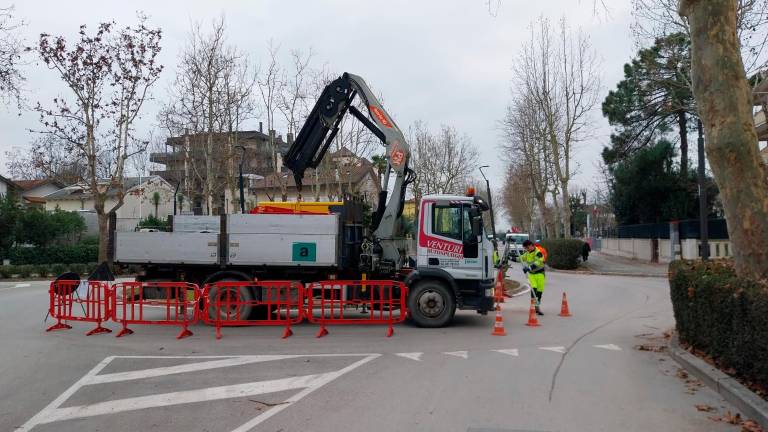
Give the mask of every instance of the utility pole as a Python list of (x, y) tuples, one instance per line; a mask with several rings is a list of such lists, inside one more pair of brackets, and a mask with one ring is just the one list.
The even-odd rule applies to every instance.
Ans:
[(493, 238), (491, 239), (496, 240), (495, 220), (491, 192), (489, 182), (483, 171), (483, 168), (489, 168), (488, 164), (483, 166), (479, 167), (481, 174), (485, 180), (487, 189), (488, 199), (490, 210), (491, 226)]
[(700, 118), (698, 121), (698, 181), (700, 230), (700, 253), (702, 260), (706, 261), (709, 257), (708, 230), (708, 217), (707, 200), (705, 170), (705, 156), (703, 130)]
[(245, 214), (244, 205), (244, 192), (243, 169), (243, 165), (245, 157), (245, 147), (241, 145), (238, 145), (235, 147), (241, 150), (241, 157), (239, 165), (239, 198), (240, 204), (241, 214)]

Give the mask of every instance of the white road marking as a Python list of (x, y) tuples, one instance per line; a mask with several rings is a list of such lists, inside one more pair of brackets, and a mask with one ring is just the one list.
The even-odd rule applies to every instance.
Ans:
[(512, 356), (517, 357), (519, 357), (519, 350), (517, 349), (502, 349), (498, 350), (493, 350), (493, 351)]
[(266, 381), (199, 389), (106, 401), (88, 405), (59, 408), (49, 413), (48, 417), (41, 419), (40, 424), (130, 411), (184, 404), (249, 396), (317, 386), (319, 382), (326, 378), (325, 373), (309, 375)]
[(566, 351), (565, 347), (561, 346), (554, 346), (552, 347), (539, 347), (540, 350), (545, 350), (559, 353), (564, 354)]
[[(355, 353), (351, 354), (266, 355), (236, 356), (111, 356), (104, 359), (42, 410), (15, 431), (26, 432), (38, 425), (64, 420), (82, 418), (150, 408), (238, 397), (296, 389), (304, 389), (290, 398), (282, 405), (272, 408), (239, 427), (235, 432), (246, 432), (265, 420), (281, 411), (310, 393), (342, 375), (380, 356), (380, 354)], [(84, 386), (131, 380), (260, 362), (300, 357), (365, 357), (338, 371), (273, 380), (167, 393), (108, 401), (87, 405), (58, 408)], [(116, 358), (147, 359), (211, 359), (209, 361), (159, 368), (99, 375), (98, 374)]]
[(0, 291), (4, 291), (11, 290), (21, 288), (31, 287), (31, 284), (25, 283), (26, 284), (21, 283), (19, 284), (17, 284), (11, 287), (8, 287), (0, 288)]
[(125, 372), (97, 375), (92, 377), (83, 384), (90, 385), (115, 382), (149, 378), (167, 375), (199, 371), (210, 369), (244, 365), (254, 363), (300, 357), (299, 355), (257, 355), (255, 356), (247, 356), (218, 360), (214, 360), (173, 366), (139, 370)]
[(603, 345), (593, 345), (594, 347), (608, 350), (615, 351), (622, 351), (622, 348), (614, 344), (607, 344)]
[(444, 352), (443, 354), (449, 355), (457, 357), (462, 357), (460, 358), (468, 359), (468, 351), (456, 351), (454, 352)]
[(32, 285), (28, 283), (20, 283), (22, 284), (17, 284), (13, 287), (16, 288), (30, 287)]
[(423, 353), (421, 352), (413, 352), (411, 353), (396, 353), (395, 355), (405, 358), (411, 359), (413, 360), (420, 361), (420, 357), (421, 357)]
[(25, 423), (16, 429), (16, 432), (27, 432), (38, 424), (43, 423), (43, 420), (49, 416), (62, 404), (83, 386), (83, 383), (98, 373), (108, 365), (115, 357), (111, 356), (104, 359), (79, 380), (76, 382), (42, 410)]
[(286, 400), (286, 404), (281, 405), (274, 407), (232, 431), (233, 432), (248, 432), (264, 421), (277, 414), (284, 409), (326, 384), (344, 374), (380, 356), (380, 354), (372, 354), (338, 371), (324, 374), (322, 378), (317, 381), (314, 387), (309, 387), (298, 393)]

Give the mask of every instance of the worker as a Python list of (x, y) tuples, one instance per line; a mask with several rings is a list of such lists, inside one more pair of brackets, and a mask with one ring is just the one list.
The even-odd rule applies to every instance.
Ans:
[(498, 267), (500, 263), (500, 260), (498, 252), (498, 244), (496, 240), (493, 240), (493, 252), (492, 256), (493, 260), (493, 266)]
[(543, 315), (540, 308), (540, 305), (545, 285), (545, 269), (544, 264), (545, 260), (544, 255), (529, 239), (523, 242), (524, 253), (520, 256), (520, 261), (523, 266), (523, 271), (527, 274), (531, 290), (531, 296), (536, 299), (536, 303), (535, 310), (538, 315)]
[(582, 247), (582, 252), (581, 250), (582, 256), (582, 260), (587, 262), (589, 254), (591, 252), (591, 248), (589, 242), (584, 241)]

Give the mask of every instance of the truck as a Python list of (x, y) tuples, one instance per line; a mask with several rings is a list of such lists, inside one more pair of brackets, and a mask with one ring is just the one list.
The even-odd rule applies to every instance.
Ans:
[[(173, 216), (170, 232), (110, 232), (111, 254), (116, 265), (140, 267), (139, 281), (186, 281), (201, 285), (222, 281), (293, 280), (306, 284), (329, 279), (359, 280), (370, 279), (402, 281), (408, 288), (407, 304), (410, 320), (420, 327), (443, 327), (452, 321), (456, 310), (474, 310), (483, 315), (492, 310), (495, 275), (492, 244), (484, 232), (481, 214), (490, 208), (482, 198), (471, 193), (464, 195), (428, 195), (421, 198), (416, 226), (416, 251), (409, 251), (409, 241), (401, 232), (406, 189), (416, 175), (409, 167), (410, 151), (404, 135), (361, 77), (345, 73), (326, 86), (284, 158), (284, 163), (292, 172), (299, 190), (306, 169), (318, 166), (337, 133), (343, 117), (349, 112), (376, 136), (385, 147), (387, 165), (370, 227), (364, 228), (363, 202), (353, 197), (346, 197), (341, 205), (329, 206), (328, 214), (308, 214), (301, 212), (282, 214), (222, 214), (218, 216)], [(228, 294), (247, 300), (260, 300), (264, 294), (255, 287)], [(353, 103), (359, 97), (368, 112), (367, 117)], [(143, 295), (146, 299), (161, 295), (146, 287)], [(209, 297), (221, 297), (224, 293), (210, 290)], [(241, 312), (256, 314), (257, 310)]]
[(523, 252), (523, 247), (522, 245), (525, 240), (529, 240), (529, 234), (525, 233), (514, 232), (510, 232), (505, 234), (505, 251), (503, 255), (504, 259), (510, 259), (516, 262), (518, 258)]

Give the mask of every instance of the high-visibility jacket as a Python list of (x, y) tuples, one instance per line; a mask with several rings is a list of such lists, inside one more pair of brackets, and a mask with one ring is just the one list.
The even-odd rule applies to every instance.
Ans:
[(544, 254), (536, 247), (532, 252), (525, 251), (520, 257), (520, 261), (530, 269), (530, 273), (542, 273), (545, 271), (544, 262), (545, 264)]

